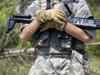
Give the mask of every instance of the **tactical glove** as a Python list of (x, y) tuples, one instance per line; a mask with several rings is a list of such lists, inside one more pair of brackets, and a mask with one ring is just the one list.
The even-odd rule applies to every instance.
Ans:
[(40, 32), (43, 32), (51, 28), (54, 28), (59, 31), (63, 31), (63, 27), (64, 27), (61, 23), (59, 26), (59, 24), (53, 21), (50, 21), (42, 25), (45, 27), (41, 27)]
[(65, 13), (64, 13), (61, 11), (57, 9), (52, 9), (48, 10), (37, 10), (36, 13), (36, 18), (41, 25), (40, 26), (41, 29), (42, 27), (41, 32), (42, 32), (50, 28), (54, 28), (60, 31), (63, 31), (63, 29), (67, 20)]

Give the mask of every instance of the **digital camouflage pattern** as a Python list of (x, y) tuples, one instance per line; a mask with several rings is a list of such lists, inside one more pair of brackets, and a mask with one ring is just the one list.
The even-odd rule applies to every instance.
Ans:
[[(84, 64), (84, 60), (86, 59), (84, 59), (82, 54), (79, 53), (74, 50), (72, 51), (72, 55), (71, 59), (61, 58), (51, 58), (47, 56), (38, 56), (37, 60), (35, 61), (34, 66), (33, 65), (28, 75), (82, 75), (89, 75), (89, 62), (85, 62)], [(85, 73), (85, 70), (87, 70), (88, 72), (86, 72), (86, 74)], [(84, 66), (85, 63), (86, 66)]]
[[(72, 37), (69, 36), (69, 39), (67, 35), (66, 38), (62, 39), (59, 39), (58, 36), (58, 31), (56, 30), (52, 30), (51, 32), (50, 30), (50, 34), (48, 31), (43, 32), (39, 38), (36, 43), (37, 46), (38, 44), (38, 54), (40, 54), (38, 57), (37, 58), (28, 75), (90, 75), (90, 71), (89, 67), (90, 69), (89, 57), (85, 51), (82, 51), (78, 52), (77, 50), (70, 50), (72, 41)], [(77, 0), (51, 0), (51, 8), (54, 9), (54, 8), (57, 9), (62, 10), (66, 15), (69, 20), (71, 16), (72, 17), (81, 17), (86, 18), (90, 16), (91, 16), (91, 14), (89, 10), (88, 6), (85, 0), (79, 0), (79, 1)], [(32, 16), (33, 21), (36, 18), (35, 13), (36, 10), (42, 9), (46, 9), (46, 0), (36, 0), (29, 6), (28, 7), (25, 13), (26, 14), (31, 14)], [(67, 58), (63, 57), (63, 55), (61, 55), (62, 57), (61, 58), (53, 57), (42, 55), (41, 54), (51, 54), (52, 53), (58, 53), (67, 54), (71, 56), (71, 58)], [(88, 34), (90, 34), (92, 40), (96, 35), (96, 31), (94, 30), (85, 30)], [(69, 4), (68, 5), (72, 12), (72, 14), (70, 14), (65, 6), (63, 5), (64, 1), (65, 1)], [(22, 26), (21, 28), (25, 27), (26, 26)], [(82, 46), (84, 44), (83, 42)], [(69, 52), (71, 51), (71, 53)]]

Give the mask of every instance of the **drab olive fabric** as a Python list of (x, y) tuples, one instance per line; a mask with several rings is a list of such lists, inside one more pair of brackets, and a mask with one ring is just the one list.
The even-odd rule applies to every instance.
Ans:
[(36, 18), (41, 25), (40, 28), (41, 28), (40, 32), (42, 32), (46, 30), (51, 28), (55, 28), (56, 30), (63, 31), (63, 29), (65, 25), (66, 21), (67, 23), (67, 18), (64, 12), (61, 11), (57, 9), (51, 9), (47, 10), (39, 9), (41, 10), (37, 10), (36, 13)]

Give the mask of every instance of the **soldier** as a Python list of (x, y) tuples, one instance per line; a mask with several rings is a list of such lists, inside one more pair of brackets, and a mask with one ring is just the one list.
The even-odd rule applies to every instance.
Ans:
[(30, 14), (32, 16), (33, 22), (29, 23), (31, 24), (26, 24), (22, 25), (20, 29), (21, 31), (20, 39), (24, 42), (25, 42), (31, 38), (34, 33), (36, 33), (36, 32), (39, 28), (40, 30), (39, 38), (36, 41), (34, 46), (38, 52), (38, 56), (28, 75), (90, 75), (90, 67), (89, 58), (87, 54), (84, 49), (84, 43), (90, 41), (88, 40), (92, 40), (96, 35), (96, 30), (84, 30), (77, 27), (73, 25), (68, 22), (71, 18), (75, 17), (92, 18), (87, 4), (85, 0), (35, 0), (26, 10), (26, 14)]

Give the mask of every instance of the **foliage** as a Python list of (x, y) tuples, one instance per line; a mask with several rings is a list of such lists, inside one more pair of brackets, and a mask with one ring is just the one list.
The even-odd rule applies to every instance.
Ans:
[[(86, 49), (89, 55), (90, 55), (91, 61), (91, 70), (94, 72), (100, 72), (100, 63), (99, 65), (100, 61), (100, 45), (95, 45), (97, 46), (86, 46)], [(100, 5), (99, 7), (100, 3), (100, 0), (87, 0), (88, 3), (92, 14), (95, 18), (100, 19)], [(100, 31), (100, 30), (97, 30), (97, 35), (95, 39), (89, 42), (96, 42), (100, 41), (100, 33), (99, 35)], [(100, 74), (95, 74), (98, 75)], [(94, 73), (93, 75), (95, 75)]]
[[(30, 69), (33, 64), (33, 61), (29, 61), (32, 60), (33, 55), (31, 54), (29, 55), (25, 55), (21, 56), (13, 57), (2, 59), (2, 61), (0, 61), (0, 75), (27, 75), (29, 70), (29, 67)], [(2, 65), (1, 66), (1, 64), (2, 64)]]
[[(23, 14), (24, 9), (28, 6), (26, 5), (28, 5), (34, 0), (0, 0), (0, 51), (3, 50), (4, 52), (5, 48), (26, 48), (30, 46), (30, 42), (24, 43), (21, 42), (19, 38), (19, 30), (20, 24), (17, 24), (13, 30), (8, 34), (3, 33), (5, 32), (5, 29), (8, 16), (12, 16), (12, 14), (17, 14), (19, 13), (16, 11), (16, 7), (19, 3), (21, 8), (20, 9), (21, 13), (18, 14), (22, 14)], [(9, 58), (1, 59), (0, 62), (0, 75), (27, 75), (28, 72), (33, 62), (32, 60), (33, 54), (27, 54), (29, 55), (18, 56)], [(99, 65), (100, 61), (100, 45), (95, 45), (97, 46), (86, 46), (86, 49), (91, 58), (91, 70), (95, 72), (96, 72), (100, 71), (100, 63)], [(86, 0), (88, 3), (92, 14), (95, 18), (99, 18), (100, 20), (100, 0)], [(89, 42), (95, 42), (100, 41), (100, 34), (99, 36), (100, 30), (97, 30), (97, 35), (95, 39)]]
[(15, 48), (19, 48), (23, 47), (23, 46), (25, 47), (28, 47), (30, 44), (28, 41), (25, 45), (25, 46), (24, 45), (23, 43), (22, 45), (22, 43), (19, 38), (19, 26), (21, 26), (17, 24), (13, 31), (12, 30), (9, 34), (5, 34), (5, 30), (8, 16), (12, 16), (12, 14), (17, 14), (16, 9), (16, 7), (19, 2), (19, 0), (18, 1), (16, 0), (1, 0), (0, 5), (0, 11), (1, 9), (0, 14), (0, 49), (3, 50), (5, 49), (3, 48), (11, 48), (9, 47)]
[[(25, 43), (25, 44), (20, 41), (19, 36), (19, 30), (20, 24), (16, 24), (16, 25), (12, 31), (8, 34), (5, 34), (5, 30), (8, 16), (12, 16), (14, 14), (18, 14), (18, 11), (17, 13), (16, 8), (17, 4), (20, 4), (20, 0), (0, 0), (0, 56), (1, 54), (1, 50), (2, 52), (5, 51), (5, 48), (24, 48), (22, 47), (26, 48), (30, 46), (30, 42)], [(18, 56), (9, 58), (1, 59), (0, 60), (0, 75), (27, 75), (28, 72), (30, 67), (31, 67), (31, 66), (33, 62), (32, 60), (33, 54), (28, 54), (30, 55)], [(30, 60), (31, 58), (31, 62)]]

